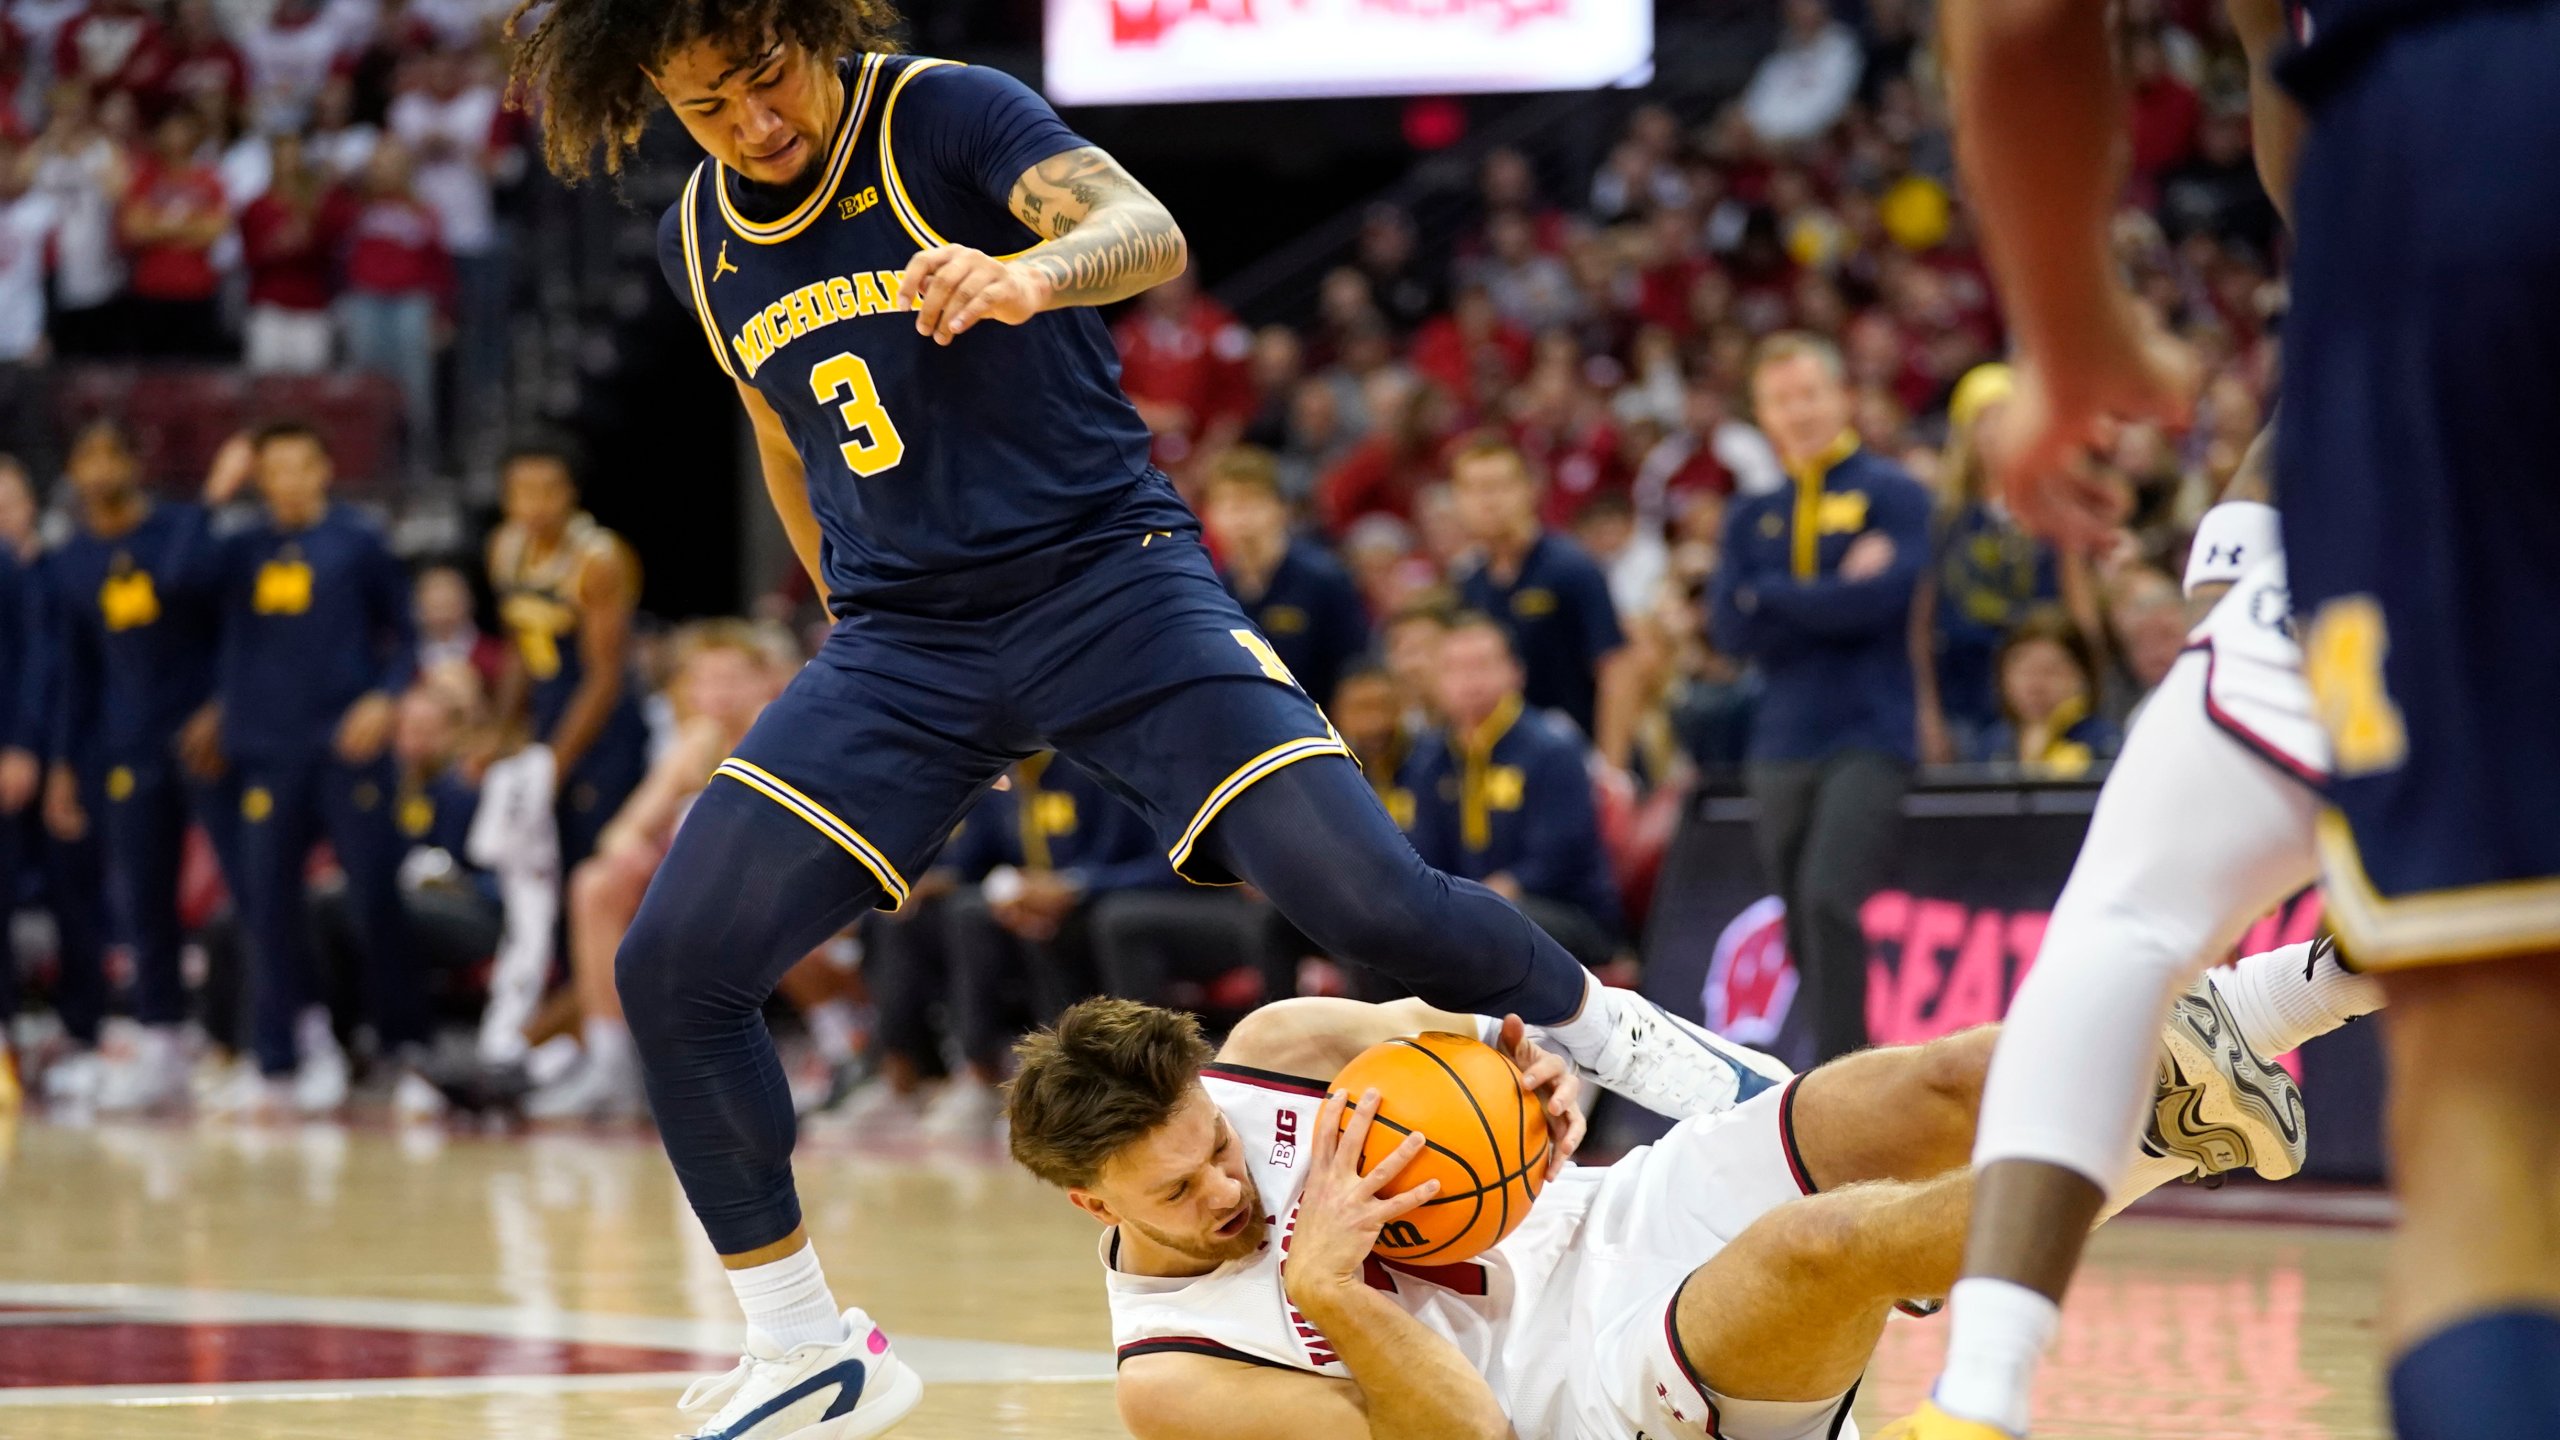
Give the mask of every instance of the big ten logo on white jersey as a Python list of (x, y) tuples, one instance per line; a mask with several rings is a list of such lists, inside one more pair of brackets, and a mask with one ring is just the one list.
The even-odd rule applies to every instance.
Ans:
[(1268, 1164), (1277, 1168), (1293, 1168), (1297, 1157), (1298, 1129), (1297, 1111), (1282, 1108), (1275, 1114), (1275, 1138)]

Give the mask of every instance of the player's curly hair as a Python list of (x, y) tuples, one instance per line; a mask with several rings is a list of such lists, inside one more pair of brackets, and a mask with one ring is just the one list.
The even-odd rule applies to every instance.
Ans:
[(777, 39), (825, 57), (897, 50), (898, 15), (890, 0), (519, 0), (507, 23), (517, 105), (540, 112), (545, 162), (555, 174), (574, 183), (598, 168), (617, 175), (659, 100), (647, 74), (678, 50), (704, 37), (735, 38), (741, 51)]

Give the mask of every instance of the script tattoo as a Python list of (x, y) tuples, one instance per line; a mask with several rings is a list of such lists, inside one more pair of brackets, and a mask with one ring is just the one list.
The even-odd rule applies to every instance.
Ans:
[(1103, 151), (1087, 146), (1041, 161), (1017, 183), (1009, 198), (1012, 213), (1048, 240), (1019, 259), (1049, 282), (1059, 303), (1100, 304), (1132, 295), (1177, 274), (1185, 262), (1185, 244), (1177, 225), (1165, 207)]

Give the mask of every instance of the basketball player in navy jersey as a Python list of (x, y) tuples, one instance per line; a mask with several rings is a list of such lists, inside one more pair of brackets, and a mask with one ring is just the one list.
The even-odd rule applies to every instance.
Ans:
[[(2560, 111), (2546, 94), (2560, 34), (2555, 0), (2312, 0), (2305, 46), (2279, 68), (2309, 118), (2290, 199), (2299, 225), (2275, 475), (2306, 672), (2333, 757), (2316, 839), (2332, 924), (2359, 968), (2378, 973), (2392, 1010), (2390, 1146), (2405, 1215), (2387, 1279), (2384, 1322), (2399, 1435), (2504, 1440), (2560, 1433), (2560, 830), (2560, 753), (2550, 719), (2560, 700), (2560, 591), (2549, 557), (2560, 544), (2560, 502), (2544, 435), (2518, 417), (2543, 412), (2560, 377)], [(2090, 443), (2116, 417), (2181, 411), (2193, 362), (2143, 321), (2108, 254), (2119, 105), (2103, 7), (2092, 0), (1958, 0), (1944, 25), (1967, 180), (2026, 365), (1997, 457), (2015, 509), (2040, 532), (2085, 548), (2106, 542), (2124, 502), (2083, 463)], [(1914, 1440), (1958, 1440), (2015, 1432), (1974, 1417), (1923, 1417)], [(2078, 1240), (2057, 1235), (2034, 1265), (2067, 1276)]]
[(1676, 1116), (1729, 1106), (1756, 1064), (1632, 997), (1606, 990), (1493, 892), (1424, 867), (1385, 813), (1330, 725), (1216, 578), (1190, 513), (1158, 470), (1095, 307), (1135, 295), (1183, 269), (1186, 242), (1168, 211), (1106, 154), (1074, 135), (1036, 94), (1000, 72), (890, 53), (895, 15), (881, 0), (565, 0), (518, 14), (518, 77), (544, 117), (547, 160), (565, 176), (615, 166), (661, 100), (708, 153), (661, 226), (661, 264), (749, 411), (771, 496), (802, 561), (839, 620), (825, 646), (719, 770), (680, 831), (619, 953), (616, 976), (670, 1158), (741, 1296), (749, 1353), (735, 1373), (696, 1392), (706, 1438), (877, 1435), (914, 1405), (919, 1385), (861, 1311), (838, 1312), (804, 1232), (790, 1170), (794, 1116), (759, 1008), (789, 964), (868, 907), (896, 909), (971, 800), (1019, 757), (1052, 747), (1146, 816), (1178, 871), (1199, 883), (1251, 882), (1322, 946), (1393, 974), (1435, 1005), (1520, 1014), (1607, 1086)]

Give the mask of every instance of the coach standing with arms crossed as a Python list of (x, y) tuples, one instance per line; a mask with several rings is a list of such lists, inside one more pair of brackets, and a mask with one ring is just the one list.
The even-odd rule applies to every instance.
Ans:
[(1788, 945), (1800, 975), (1799, 1001), (1810, 1009), (1818, 1063), (1865, 1045), (1866, 951), (1859, 911), (1888, 875), (1899, 851), (1900, 805), (1916, 755), (1914, 681), (1905, 635), (1916, 579), (1926, 559), (1929, 496), (1901, 467), (1859, 445), (1839, 355), (1825, 340), (1784, 332), (1763, 343), (1751, 371), (1755, 415), (1792, 478), (1788, 488), (1739, 501), (1727, 517), (1710, 621), (1718, 647), (1756, 662), (1766, 683), (1747, 752), (1746, 785), (1757, 807), (1757, 843), (1767, 874), (1785, 904)]

